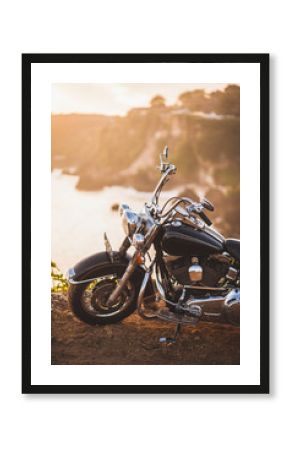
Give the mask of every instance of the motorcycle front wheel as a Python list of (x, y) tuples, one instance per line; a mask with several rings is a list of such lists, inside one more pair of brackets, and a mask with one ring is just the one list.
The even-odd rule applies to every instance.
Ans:
[(113, 305), (108, 306), (108, 299), (120, 280), (126, 268), (118, 265), (110, 265), (101, 270), (88, 273), (88, 279), (96, 277), (96, 280), (90, 283), (75, 284), (71, 284), (69, 288), (68, 295), (70, 305), (73, 312), (79, 319), (91, 325), (102, 325), (115, 323), (120, 321), (134, 312), (136, 308), (137, 300), (140, 287), (140, 278), (133, 275), (126, 285), (118, 298)]

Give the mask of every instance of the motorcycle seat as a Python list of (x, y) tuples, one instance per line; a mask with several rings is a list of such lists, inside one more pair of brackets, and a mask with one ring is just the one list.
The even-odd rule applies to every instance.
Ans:
[(227, 252), (235, 258), (235, 259), (240, 260), (240, 240), (236, 239), (226, 239), (225, 244), (225, 248)]

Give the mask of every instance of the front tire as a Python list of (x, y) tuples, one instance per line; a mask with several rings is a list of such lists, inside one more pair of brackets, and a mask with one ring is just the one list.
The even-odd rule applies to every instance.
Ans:
[(134, 273), (122, 292), (113, 306), (109, 307), (105, 304), (108, 298), (125, 271), (127, 266), (123, 264), (105, 264), (107, 265), (96, 268), (83, 276), (84, 279), (88, 279), (97, 278), (96, 282), (91, 283), (71, 284), (68, 291), (68, 296), (71, 309), (75, 316), (82, 321), (92, 325), (103, 325), (115, 323), (120, 321), (134, 312), (136, 308), (138, 295), (142, 279), (139, 274)]

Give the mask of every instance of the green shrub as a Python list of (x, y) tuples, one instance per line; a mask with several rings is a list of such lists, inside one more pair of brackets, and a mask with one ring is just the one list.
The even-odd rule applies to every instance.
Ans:
[(68, 289), (68, 281), (65, 277), (61, 272), (56, 263), (57, 262), (51, 261), (51, 292), (55, 293), (62, 292), (66, 292)]

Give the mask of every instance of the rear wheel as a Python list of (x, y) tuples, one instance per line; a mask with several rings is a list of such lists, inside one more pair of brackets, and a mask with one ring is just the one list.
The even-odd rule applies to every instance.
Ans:
[(91, 283), (87, 283), (74, 285), (70, 285), (68, 295), (71, 308), (75, 315), (81, 320), (92, 325), (99, 324), (103, 325), (113, 323), (120, 321), (134, 312), (136, 305), (140, 284), (135, 276), (130, 279), (113, 305), (108, 306), (108, 300), (111, 294), (119, 282), (124, 272), (125, 268), (110, 266), (102, 270), (100, 275), (97, 271), (95, 274), (90, 273), (87, 278), (99, 277)]

